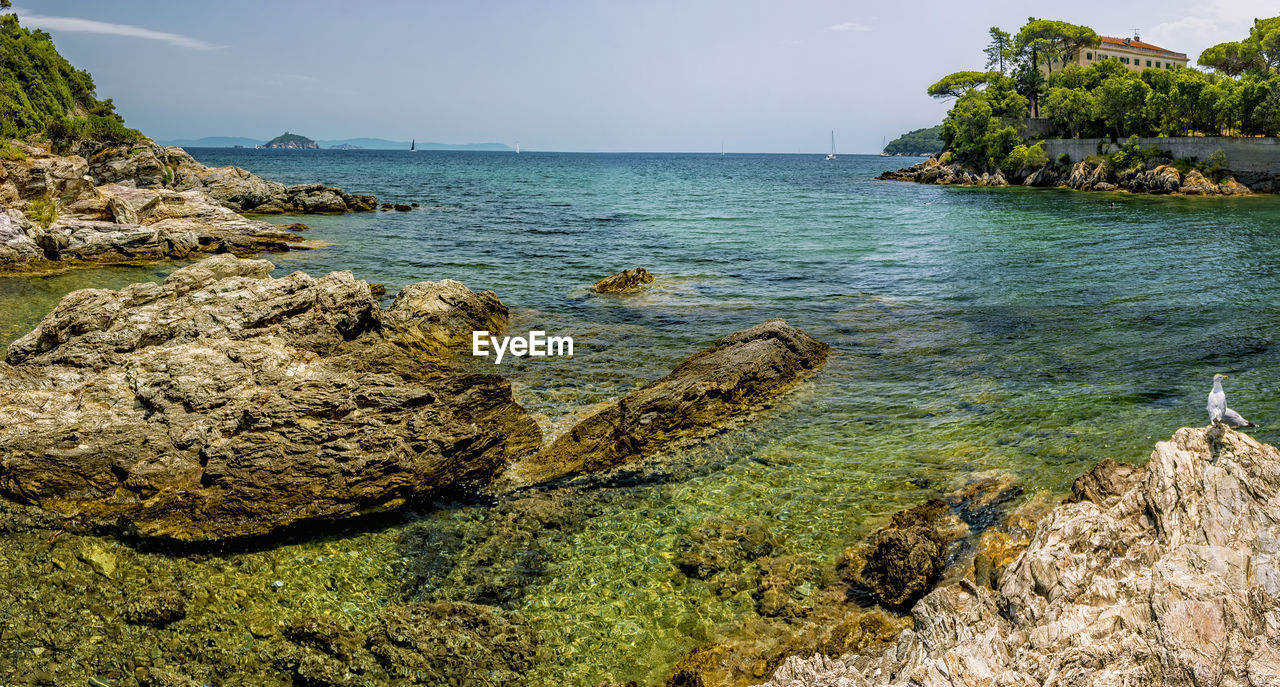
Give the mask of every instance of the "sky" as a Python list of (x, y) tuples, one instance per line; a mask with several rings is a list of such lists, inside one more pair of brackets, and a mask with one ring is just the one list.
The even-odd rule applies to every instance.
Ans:
[(1015, 2), (777, 0), (511, 1), (309, 0), (174, 2), (170, 0), (14, 0), (21, 22), (49, 31), (63, 56), (94, 75), (99, 97), (112, 98), (128, 124), (157, 139), (242, 136), (266, 140), (287, 130), (317, 139), (371, 137), (451, 143), (500, 142), (530, 150), (583, 151), (826, 152), (832, 130), (840, 153), (878, 153), (884, 139), (939, 123), (949, 106), (925, 95), (927, 86), (953, 70), (983, 69), (988, 26), (1015, 32), (1031, 15), (1085, 24), (1104, 35), (1130, 36), (1137, 27), (1143, 40), (1196, 57), (1206, 46), (1245, 37), (1254, 17), (1280, 16), (1280, 0), (1077, 0), (1073, 3)]

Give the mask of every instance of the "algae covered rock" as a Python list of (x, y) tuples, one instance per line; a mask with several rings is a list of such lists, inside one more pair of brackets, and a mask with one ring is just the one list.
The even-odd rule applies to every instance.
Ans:
[(748, 562), (771, 554), (775, 545), (774, 537), (762, 523), (718, 518), (712, 518), (692, 528), (677, 542), (674, 562), (684, 575), (698, 579), (706, 579), (723, 571), (740, 569)]
[(597, 281), (590, 289), (597, 293), (619, 293), (633, 290), (655, 281), (655, 277), (643, 267), (638, 267), (619, 272)]
[(780, 319), (774, 319), (722, 338), (712, 346), (687, 359), (666, 376), (618, 400), (604, 404), (532, 458), (514, 467), (509, 476), (516, 483), (533, 483), (573, 473), (607, 470), (655, 453), (677, 441), (694, 438), (737, 417), (741, 417), (787, 391), (825, 365), (828, 346)]
[(945, 503), (936, 499), (895, 514), (888, 525), (880, 529), (858, 546), (847, 552), (841, 566), (855, 596), (870, 593), (871, 599), (891, 609), (907, 609), (933, 587), (946, 564), (949, 545), (958, 537), (954, 517)]
[(201, 541), (262, 534), (302, 521), (339, 519), (400, 505), (408, 498), (443, 488), (482, 484), (541, 441), (535, 421), (513, 401), (508, 383), (496, 376), (462, 374), (415, 357), (380, 335), (380, 307), (367, 284), (342, 271), (316, 279), (300, 272), (273, 280), (269, 262), (241, 260), (228, 254), (175, 271), (163, 284), (136, 284), (117, 291), (90, 289), (70, 293), (32, 332), (10, 346), (7, 366), (0, 366), (0, 424), (23, 431), (0, 431), (0, 495), (111, 526), (122, 522), (144, 535)]

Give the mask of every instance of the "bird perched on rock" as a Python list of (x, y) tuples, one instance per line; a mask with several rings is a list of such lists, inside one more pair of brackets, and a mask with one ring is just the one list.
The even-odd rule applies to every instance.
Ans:
[(1243, 418), (1240, 414), (1226, 406), (1225, 393), (1221, 387), (1222, 380), (1227, 379), (1227, 375), (1216, 374), (1213, 379), (1213, 387), (1208, 397), (1207, 409), (1211, 422), (1216, 424), (1220, 422), (1231, 427), (1256, 427), (1256, 425)]

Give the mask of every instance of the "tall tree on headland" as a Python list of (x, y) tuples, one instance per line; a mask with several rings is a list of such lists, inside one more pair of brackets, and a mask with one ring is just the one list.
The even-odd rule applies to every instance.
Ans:
[(1029, 99), (1033, 118), (1039, 116), (1039, 98), (1044, 81), (1039, 72), (1042, 60), (1047, 72), (1052, 73), (1054, 60), (1065, 61), (1081, 49), (1098, 45), (1101, 41), (1094, 30), (1088, 27), (1055, 20), (1044, 20), (1031, 17), (1013, 39), (1013, 52), (1018, 57), (1020, 74), (1015, 73), (1024, 96)]
[(984, 50), (987, 60), (985, 67), (989, 70), (995, 66), (1001, 75), (1007, 75), (1006, 62), (1011, 59), (1012, 43), (1012, 35), (994, 26), (989, 29), (990, 42)]

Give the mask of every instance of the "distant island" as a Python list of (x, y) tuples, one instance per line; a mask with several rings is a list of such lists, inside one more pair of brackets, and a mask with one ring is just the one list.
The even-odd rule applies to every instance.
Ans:
[(941, 152), (945, 145), (942, 136), (942, 124), (932, 127), (914, 130), (900, 136), (889, 143), (881, 153), (885, 155), (910, 156), (930, 156)]
[(290, 133), (286, 132), (276, 137), (259, 147), (271, 149), (320, 149), (321, 146), (315, 141), (304, 136)]
[[(267, 147), (261, 139), (232, 136), (209, 136), (195, 139), (168, 139), (156, 141), (162, 145), (189, 148), (250, 148)], [(400, 141), (380, 138), (358, 137), (345, 139), (319, 139), (314, 142), (320, 147), (326, 149), (350, 150), (355, 149), (384, 150), (409, 150), (410, 141)], [(505, 144), (492, 142), (455, 144), (419, 141), (415, 144), (418, 150), (514, 151), (514, 148)]]

